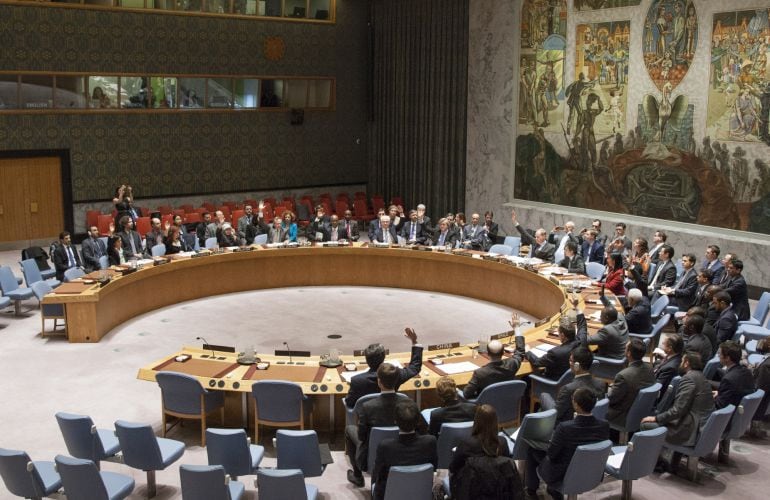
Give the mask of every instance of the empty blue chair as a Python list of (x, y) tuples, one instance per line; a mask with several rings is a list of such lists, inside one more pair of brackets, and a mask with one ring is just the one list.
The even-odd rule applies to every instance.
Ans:
[(769, 316), (765, 326), (754, 324), (740, 324), (733, 339), (737, 340), (742, 336), (744, 337), (744, 341), (757, 340), (770, 336), (770, 318)]
[(369, 443), (367, 459), (367, 472), (371, 472), (373, 469), (376, 456), (376, 452), (380, 442), (385, 439), (391, 438), (398, 439), (399, 428), (395, 426), (391, 426), (387, 427), (371, 427), (368, 444)]
[(202, 386), (198, 379), (189, 375), (173, 372), (158, 372), (156, 376), (156, 380), (161, 389), (162, 403), (162, 434), (164, 438), (167, 431), (167, 415), (181, 419), (201, 420), (201, 446), (206, 446), (206, 437), (205, 430), (208, 415), (216, 411), (220, 412), (220, 422), (224, 423), (224, 394), (220, 391), (209, 391)]
[(225, 469), (219, 465), (184, 465), (180, 465), (180, 475), (182, 495), (184, 500), (239, 500), (244, 495), (245, 485), (228, 477), (225, 473)]
[(205, 241), (205, 248), (208, 249), (213, 249), (218, 248), (218, 244), (217, 239), (216, 237), (210, 237), (212, 238), (207, 238)]
[(507, 437), (510, 442), (509, 446), (511, 453), (511, 458), (515, 460), (527, 460), (527, 451), (530, 446), (534, 446), (538, 449), (547, 449), (551, 439), (555, 425), (557, 416), (555, 408), (535, 413), (530, 413), (525, 416), (519, 429), (512, 435)]
[(316, 500), (318, 493), (317, 487), (310, 485), (306, 485), (301, 470), (296, 469), (292, 470), (268, 469), (262, 468), (257, 473), (257, 481), (258, 495), (260, 500)]
[(599, 442), (578, 446), (571, 460), (562, 483), (549, 485), (550, 488), (554, 489), (571, 498), (577, 498), (577, 495), (590, 491), (600, 484), (603, 478), (607, 459), (610, 453), (612, 445), (612, 441), (606, 440)]
[(749, 429), (753, 418), (765, 394), (762, 389), (757, 389), (756, 391), (743, 397), (739, 405), (735, 410), (727, 429), (720, 442), (719, 455), (720, 461), (725, 461), (729, 458), (730, 444), (731, 439), (737, 439), (743, 436)]
[(0, 266), (0, 290), (2, 290), (2, 294), (12, 301), (14, 301), (15, 309), (15, 314), (18, 316), (21, 312), (21, 301), (31, 298), (34, 295), (32, 289), (19, 286), (18, 282), (9, 266)]
[(652, 331), (648, 334), (629, 333), (629, 337), (639, 338), (648, 343), (648, 352), (651, 354), (658, 342), (662, 331), (670, 321), (671, 317), (670, 315), (662, 315), (656, 322), (653, 327)]
[(518, 256), (520, 251), (521, 243), (521, 237), (517, 236), (506, 236), (503, 244), (511, 248), (511, 255)]
[(77, 267), (73, 267), (68, 269), (64, 272), (64, 282), (70, 282), (81, 277), (85, 275), (85, 272), (81, 268)]
[(598, 400), (592, 411), (592, 415), (596, 418), (602, 420), (607, 420), (607, 415), (609, 403), (609, 399), (605, 397), (604, 399)]
[(90, 416), (59, 412), (55, 416), (59, 426), (69, 454), (74, 457), (93, 461), (98, 469), (100, 465), (100, 461), (112, 458), (120, 451), (120, 443), (112, 430), (97, 429)]
[(443, 423), (439, 432), (437, 443), (437, 454), (438, 458), (437, 469), (448, 469), (450, 463), (452, 458), (453, 450), (463, 439), (471, 436), (473, 421), (467, 422)]
[(7, 297), (3, 296), (0, 296), (0, 310), (5, 308), (9, 306), (11, 303), (11, 299)]
[(164, 244), (157, 244), (151, 247), (151, 253), (152, 257), (160, 257), (165, 255), (166, 253), (166, 248)]
[(99, 267), (102, 271), (103, 270), (107, 269), (109, 266), (109, 259), (107, 255), (102, 255), (104, 256), (99, 257)]
[(661, 383), (655, 383), (649, 387), (639, 390), (633, 403), (627, 414), (625, 422), (623, 426), (619, 426), (611, 424), (612, 428), (620, 432), (620, 444), (624, 444), (628, 442), (628, 434), (638, 431), (640, 427), (641, 419), (649, 415), (653, 414), (653, 409), (661, 388)]
[(721, 364), (718, 353), (714, 357), (706, 362), (704, 367), (703, 372), (704, 377), (708, 380), (714, 380), (718, 370), (720, 368)]
[(433, 472), (434, 472), (432, 464), (419, 464), (421, 465), (401, 466), (392, 466), (389, 471), (385, 492), (385, 500), (432, 500)]
[(660, 295), (651, 305), (651, 313), (650, 311), (652, 321), (657, 321), (664, 313), (669, 304), (670, 300), (669, 296), (665, 295)]
[(506, 256), (510, 255), (513, 249), (508, 246), (500, 244), (495, 244), (490, 247), (488, 254), (494, 254)]
[(626, 358), (611, 358), (594, 355), (594, 361), (590, 371), (594, 377), (602, 379), (610, 383), (614, 380), (615, 376), (626, 366)]
[(281, 429), (276, 432), (276, 441), (277, 469), (300, 469), (303, 473), (303, 477), (313, 477), (322, 476), (326, 466), (322, 463), (317, 433), (313, 430), (285, 430)]
[(654, 429), (635, 433), (630, 442), (627, 446), (612, 447), (612, 455), (624, 454), (620, 464), (607, 463), (605, 467), (606, 473), (613, 477), (622, 481), (622, 487), (621, 496), (622, 500), (630, 500), (632, 493), (632, 484), (634, 480), (648, 476), (653, 472), (659, 456), (664, 444), (667, 431), (667, 427), (661, 427)]
[(761, 294), (753, 313), (749, 320), (739, 322), (739, 325), (762, 325), (768, 317), (768, 313), (770, 310), (770, 292), (765, 291)]
[(67, 500), (120, 500), (129, 496), (134, 488), (134, 480), (128, 476), (112, 472), (100, 472), (94, 462), (90, 460), (57, 455), (55, 458), (56, 468), (60, 475)]
[(729, 405), (724, 408), (712, 412), (698, 436), (696, 443), (692, 446), (687, 446), (675, 445), (665, 442), (664, 447), (687, 456), (688, 474), (689, 479), (693, 482), (697, 480), (698, 466), (699, 459), (711, 453), (717, 445), (729, 423), (735, 408), (733, 405)]
[(255, 237), (253, 244), (258, 245), (266, 245), (268, 242), (268, 235), (266, 234), (260, 234)]
[(64, 304), (43, 304), (42, 301), (45, 296), (53, 291), (51, 288), (45, 281), (39, 281), (32, 284), (32, 289), (33, 293), (40, 303), (41, 311), (41, 336), (47, 336), (49, 332), (46, 332), (45, 325), (45, 321), (48, 319), (54, 319), (54, 331), (50, 333), (56, 333), (57, 324), (59, 320), (63, 320), (65, 326), (64, 333), (65, 337), (67, 335), (66, 324), (66, 312)]
[(51, 288), (55, 288), (61, 284), (61, 282), (54, 278), (44, 279), (35, 259), (25, 259), (20, 262), (23, 275), (27, 286), (31, 288), (33, 284), (44, 280)]
[(249, 438), (243, 429), (221, 429), (211, 428), (206, 430), (207, 444), (206, 448), (209, 465), (220, 465), (224, 467), (224, 471), (234, 480), (239, 476), (256, 474), (257, 469), (264, 455), (264, 447), (257, 445), (252, 445)]
[(116, 432), (123, 454), (123, 461), (127, 466), (147, 472), (148, 497), (153, 498), (156, 493), (155, 471), (163, 470), (180, 458), (184, 452), (184, 443), (174, 440), (156, 437), (150, 425), (127, 422), (118, 420), (115, 424)]
[(467, 400), (478, 405), (489, 404), (495, 408), (497, 414), (500, 427), (518, 426), (520, 421), (520, 401), (526, 389), (526, 382), (519, 380), (513, 380), (491, 384), (483, 389), (475, 400)]
[(586, 264), (586, 275), (593, 280), (600, 280), (604, 274), (605, 270), (605, 266), (598, 262), (590, 262)]
[(0, 448), (0, 474), (6, 487), (11, 494), (25, 498), (40, 499), (57, 492), (61, 487), (62, 483), (59, 475), (55, 470), (54, 462), (45, 461), (32, 461), (26, 452)]
[(529, 375), (530, 383), (530, 407), (529, 412), (533, 413), (536, 405), (540, 400), (541, 395), (545, 393), (549, 394), (554, 401), (556, 399), (559, 389), (563, 386), (571, 382), (574, 378), (574, 373), (568, 368), (559, 379), (555, 380), (534, 373)]
[(275, 427), (287, 427), (298, 426), (304, 431), (305, 422), (311, 419), (312, 401), (303, 393), (300, 385), (290, 382), (275, 380), (262, 380), (253, 384), (251, 388), (254, 401), (254, 411), (255, 443), (259, 443), (258, 436), (259, 424)]

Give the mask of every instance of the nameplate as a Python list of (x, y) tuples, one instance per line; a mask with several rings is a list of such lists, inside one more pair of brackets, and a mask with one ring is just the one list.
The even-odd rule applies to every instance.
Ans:
[(210, 344), (203, 344), (202, 347), (203, 350), (206, 350), (235, 353), (235, 347), (231, 346), (218, 345)]
[(157, 266), (166, 264), (170, 262), (169, 259), (161, 257), (157, 257), (153, 258), (153, 266)]
[(212, 254), (210, 253), (212, 252), (205, 251), (207, 252), (201, 252), (192, 254), (191, 257), (192, 259), (197, 258), (206, 257)]
[(275, 350), (274, 353), (275, 356), (292, 357), (310, 357), (311, 355), (310, 351), (286, 350)]
[(536, 328), (543, 325), (548, 323), (550, 320), (550, 318), (545, 318), (535, 322), (534, 327)]
[(458, 341), (459, 342), (441, 343), (443, 344), (429, 345), (428, 347), (428, 351), (445, 350), (454, 348), (458, 348), (460, 346), (460, 342)]
[[(356, 357), (365, 356), (364, 351), (363, 349), (353, 350), (353, 356), (358, 356)], [(386, 357), (390, 353), (389, 349), (385, 349), (385, 353)]]
[(503, 332), (490, 336), (490, 341), (493, 340), (500, 340), (506, 338), (508, 338), (514, 335), (514, 331), (510, 331), (506, 332)]
[(256, 250), (252, 247), (248, 246), (243, 246), (245, 247), (240, 247), (233, 249), (233, 253), (242, 252), (248, 252)]
[(561, 284), (559, 280), (553, 276), (549, 276), (549, 279), (550, 281), (558, 286), (562, 285)]

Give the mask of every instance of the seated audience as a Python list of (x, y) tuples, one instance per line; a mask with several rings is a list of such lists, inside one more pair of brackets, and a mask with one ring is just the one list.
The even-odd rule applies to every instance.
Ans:
[(120, 229), (118, 234), (123, 241), (122, 245), (124, 250), (124, 255), (129, 259), (143, 259), (143, 249), (140, 235), (134, 229), (134, 224), (132, 219), (127, 216), (123, 216), (120, 220), (119, 225)]
[(720, 314), (717, 320), (714, 324), (714, 329), (716, 333), (717, 342), (720, 344), (728, 340), (733, 339), (738, 327), (738, 319), (732, 304), (730, 295), (725, 291), (720, 291), (713, 296), (712, 303), (713, 307)]
[(449, 246), (453, 248), (455, 247), (459, 237), (458, 233), (454, 231), (451, 227), (453, 223), (449, 218), (443, 218), (438, 221), (438, 224), (433, 236), (433, 245), (442, 247)]
[(480, 215), (477, 213), (473, 213), (471, 217), (471, 223), (465, 226), (463, 230), (463, 247), (467, 249), (482, 250), (485, 246), (484, 241), (487, 237), (484, 226), (480, 225)]
[(585, 263), (596, 262), (604, 265), (604, 261), (605, 249), (603, 244), (598, 240), (598, 234), (595, 230), (592, 229), (584, 231), (583, 235), (583, 240), (581, 249), (581, 253)]
[(240, 242), (238, 237), (237, 232), (230, 223), (225, 222), (217, 232), (217, 241), (220, 248), (231, 247), (236, 247), (240, 245)]
[(672, 287), (676, 282), (677, 270), (673, 261), (674, 251), (673, 247), (664, 244), (659, 251), (659, 258), (653, 275), (649, 282), (648, 289), (648, 295), (652, 296), (652, 303), (658, 296), (660, 290), (664, 287)]
[(403, 226), (401, 230), (401, 235), (407, 242), (407, 244), (414, 245), (423, 245), (428, 237), (423, 224), (419, 222), (417, 210), (410, 210), (409, 215), (409, 220)]
[(281, 217), (274, 217), (272, 225), (268, 226), (260, 217), (259, 224), (262, 234), (267, 234), (268, 238), (267, 242), (271, 244), (276, 244), (288, 241), (289, 236), (288, 233), (288, 228), (283, 225), (283, 221)]
[(82, 263), (77, 249), (72, 245), (71, 236), (68, 231), (64, 231), (59, 234), (59, 242), (56, 246), (53, 252), (52, 258), (55, 268), (57, 281), (63, 281), (65, 271), (72, 268), (83, 268)]
[(107, 255), (107, 248), (104, 242), (99, 238), (99, 231), (97, 226), (91, 226), (88, 233), (88, 237), (82, 242), (81, 246), (84, 270), (89, 273), (100, 269), (99, 259), (103, 256)]
[(425, 215), (426, 210), (426, 206), (423, 204), (418, 204), (416, 208), (418, 216), (418, 222), (424, 226), (425, 230), (428, 234), (426, 235), (430, 238), (435, 230), (436, 228), (430, 223), (432, 222), (431, 218)]
[(602, 399), (606, 393), (606, 383), (593, 377), (591, 371), (594, 357), (590, 350), (584, 346), (580, 346), (572, 351), (570, 355), (570, 368), (574, 374), (574, 379), (569, 383), (561, 387), (557, 393), (556, 402), (556, 423), (572, 419), (574, 415), (574, 411), (572, 403), (572, 397), (575, 391), (580, 388), (586, 388), (594, 392), (597, 399)]
[(391, 225), (395, 230), (398, 235), (406, 220), (403, 207), (399, 205), (390, 205), (388, 208), (388, 216), (390, 217)]
[(547, 242), (547, 232), (542, 228), (536, 229), (534, 239), (528, 231), (519, 224), (515, 211), (511, 212), (511, 219), (516, 228), (519, 232), (521, 236), (521, 241), (522, 245), (530, 245), (530, 257), (534, 257), (547, 262), (554, 262), (556, 246)]
[(503, 361), (503, 344), (498, 340), (493, 340), (487, 344), (487, 353), (490, 361), (485, 366), (477, 368), (473, 373), (472, 378), (463, 390), (464, 398), (469, 399), (476, 398), (484, 388), (495, 383), (512, 380), (516, 379), (516, 374), (521, 364), (523, 352), (517, 349), (512, 356)]
[(583, 258), (577, 254), (577, 244), (572, 240), (566, 242), (563, 249), (565, 257), (559, 262), (559, 266), (565, 268), (568, 273), (572, 273), (584, 275), (586, 274), (585, 264)]
[(219, 234), (222, 228), (225, 223), (225, 218), (223, 213), (221, 210), (217, 210), (214, 215), (214, 220), (206, 226), (205, 235), (205, 239), (212, 238), (217, 238), (219, 241)]
[(335, 214), (330, 217), (330, 221), (328, 225), (322, 227), (323, 237), (323, 241), (338, 241), (346, 239), (346, 234), (343, 226), (339, 222), (339, 217)]
[(618, 222), (615, 227), (615, 236), (613, 241), (619, 239), (623, 242), (623, 246), (629, 253), (632, 249), (633, 244), (631, 239), (626, 235), (626, 231), (627, 225), (623, 222)]
[(740, 345), (736, 341), (729, 340), (721, 343), (718, 350), (720, 362), (723, 368), (720, 381), (716, 392), (714, 396), (714, 401), (716, 408), (720, 409), (732, 404), (737, 408), (743, 397), (755, 391), (754, 377), (749, 369), (740, 363), (742, 354)]
[(683, 332), (684, 351), (698, 353), (701, 357), (701, 359), (707, 362), (712, 358), (715, 350), (709, 338), (702, 333), (705, 325), (705, 321), (703, 317), (697, 314), (692, 314), (688, 311), (684, 321)]
[(607, 418), (610, 423), (617, 426), (625, 426), (627, 415), (639, 391), (654, 384), (655, 378), (652, 368), (648, 363), (643, 362), (643, 358), (647, 351), (647, 348), (643, 341), (637, 338), (632, 338), (627, 344), (625, 353), (629, 365), (619, 372), (615, 377), (608, 390), (609, 404)]
[(711, 273), (711, 284), (719, 284), (725, 271), (725, 267), (719, 258), (720, 250), (719, 246), (715, 245), (708, 245), (705, 252), (705, 258), (700, 270), (709, 270)]
[(652, 330), (653, 326), (652, 324), (649, 299), (637, 288), (633, 288), (628, 291), (626, 303), (627, 303), (627, 310), (625, 318), (629, 332), (639, 334), (649, 334)]
[(664, 335), (660, 345), (661, 349), (656, 349), (656, 360), (652, 367), (656, 382), (661, 384), (661, 388), (658, 399), (660, 401), (666, 392), (670, 383), (677, 374), (680, 366), (684, 349), (684, 343), (682, 338), (677, 334)]
[(441, 407), (433, 409), (430, 413), (429, 422), (429, 431), (433, 436), (438, 436), (442, 425), (445, 423), (465, 422), (473, 420), (476, 410), (476, 404), (459, 400), (455, 382), (451, 377), (443, 376), (436, 383), (436, 391), (438, 396), (441, 401)]
[(601, 310), (600, 317), (600, 321), (603, 326), (594, 334), (588, 336), (587, 324), (585, 316), (580, 309), (577, 314), (577, 338), (585, 345), (598, 345), (597, 356), (620, 359), (625, 357), (626, 344), (628, 341), (628, 328), (624, 317), (619, 317), (616, 309), (610, 306), (606, 306)]
[(755, 414), (754, 421), (760, 421), (764, 419), (767, 411), (768, 402), (770, 401), (770, 337), (765, 337), (759, 341), (756, 348), (756, 352), (764, 356), (763, 360), (753, 368), (753, 374), (755, 381), (756, 388), (764, 390), (765, 394)]
[(680, 311), (686, 311), (694, 304), (695, 298), (698, 287), (697, 273), (695, 269), (696, 258), (694, 254), (688, 253), (682, 256), (683, 273), (674, 287), (665, 286), (661, 287), (660, 293), (668, 296), (672, 302), (672, 305), (676, 305)]
[(708, 305), (706, 308), (706, 312), (704, 316), (707, 324), (713, 327), (716, 323), (720, 316), (720, 312), (714, 305), (713, 297), (719, 292), (723, 290), (721, 286), (715, 285), (710, 285), (706, 288), (705, 297)]
[[(205, 248), (205, 241), (207, 238), (207, 230), (208, 226), (212, 223), (212, 215), (208, 212), (202, 212), (202, 220), (197, 224), (196, 229), (196, 234), (199, 242), (199, 246), (201, 249)], [(252, 239), (253, 242), (253, 236)]]
[(621, 254), (617, 253), (612, 253), (607, 260), (607, 272), (605, 278), (604, 286), (616, 296), (622, 296), (626, 295), (626, 290), (624, 286), (624, 278), (623, 259)]
[(750, 309), (748, 297), (748, 290), (746, 280), (742, 275), (743, 267), (743, 261), (734, 258), (727, 266), (726, 271), (729, 277), (727, 282), (724, 286), (724, 291), (730, 295), (733, 308), (736, 315), (739, 321), (747, 321), (750, 317)]
[(118, 236), (113, 235), (108, 237), (108, 247), (107, 252), (109, 264), (114, 266), (121, 265), (125, 264), (126, 262), (122, 246), (122, 239)]
[(556, 346), (549, 350), (542, 357), (537, 357), (532, 351), (526, 352), (526, 357), (534, 370), (543, 369), (543, 375), (553, 380), (558, 380), (569, 368), (569, 361), (571, 352), (581, 344), (576, 338), (576, 331), (574, 323), (571, 322), (568, 316), (561, 316), (558, 332), (560, 345)]
[(285, 210), (283, 213), (283, 227), (287, 230), (289, 242), (296, 242), (298, 234), (298, 226), (296, 222), (296, 217), (294, 213), (290, 210)]

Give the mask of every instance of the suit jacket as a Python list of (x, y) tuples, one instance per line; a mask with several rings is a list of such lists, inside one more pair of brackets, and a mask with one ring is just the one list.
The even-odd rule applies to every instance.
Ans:
[(700, 370), (689, 370), (681, 379), (677, 388), (672, 405), (666, 410), (656, 415), (656, 420), (659, 425), (665, 425), (668, 429), (666, 441), (673, 444), (688, 446), (694, 445), (699, 432), (714, 409), (714, 403), (711, 390), (711, 386)]
[[(341, 220), (340, 223), (344, 228), (346, 233), (346, 238), (353, 242), (358, 241), (360, 237), (358, 221), (353, 219), (349, 220), (351, 221)], [(349, 229), (349, 237), (348, 234), (348, 225), (350, 226)]]
[(574, 413), (574, 409), (572, 403), (572, 396), (577, 389), (583, 387), (593, 391), (596, 395), (598, 399), (602, 399), (606, 393), (606, 383), (600, 380), (594, 378), (589, 374), (578, 376), (571, 382), (561, 387), (557, 393), (556, 404), (556, 412), (557, 423), (567, 420), (572, 420)]
[(691, 307), (694, 303), (696, 294), (699, 287), (697, 280), (697, 273), (694, 268), (692, 268), (684, 273), (677, 283), (672, 295), (675, 303), (678, 307), (680, 311), (685, 311)]
[(132, 249), (131, 243), (133, 240), (137, 254), (142, 254), (143, 250), (141, 239), (137, 231), (132, 230), (128, 232), (124, 231), (118, 233), (122, 241), (123, 251), (127, 258), (130, 258), (134, 253)]
[(664, 359), (654, 366), (654, 375), (657, 383), (661, 383), (661, 389), (659, 394), (658, 401), (661, 400), (673, 378), (678, 374), (679, 367), (682, 359), (681, 355), (676, 354), (668, 359)]
[(474, 371), (471, 379), (467, 385), (463, 390), (463, 394), (466, 399), (472, 399), (478, 396), (484, 388), (494, 383), (512, 380), (516, 379), (516, 373), (521, 365), (522, 357), (521, 352), (515, 351), (514, 355), (504, 360), (496, 361), (491, 361), (484, 366), (479, 368)]
[(491, 244), (496, 244), (499, 231), (499, 224), (492, 222), (487, 229), (486, 234), (487, 238)]
[[(458, 474), (465, 465), (468, 459), (474, 457), (479, 457), (488, 456), (485, 452), (481, 443), (476, 437), (471, 436), (463, 439), (458, 443), (448, 468), (450, 475)], [(506, 457), (510, 457), (510, 450), (507, 443), (507, 439), (501, 435), (498, 435), (498, 448), (500, 452), (500, 456)]]
[(107, 255), (107, 249), (104, 241), (98, 238), (94, 239), (89, 236), (89, 237), (82, 241), (81, 247), (84, 267), (87, 273), (100, 269), (99, 258), (101, 256)]
[(376, 219), (371, 220), (368, 227), (368, 233), (369, 239), (370, 241), (374, 241), (374, 237), (375, 233), (380, 227), (380, 222), (379, 218), (374, 218)]
[[(57, 244), (53, 253), (53, 260), (56, 272), (56, 280), (63, 281), (65, 271), (70, 268), (68, 254), (66, 248), (63, 244)], [(75, 267), (82, 267), (82, 262), (77, 249), (74, 245), (70, 245), (75, 262)]]
[(472, 224), (467, 224), (463, 229), (462, 239), (466, 248), (470, 248), (480, 250), (487, 246), (492, 246), (487, 244), (488, 237), (486, 231), (485, 226), (480, 224), (473, 228)]
[(576, 338), (575, 340), (564, 343), (549, 350), (546, 354), (539, 358), (530, 352), (526, 353), (527, 358), (533, 368), (544, 368), (543, 376), (555, 380), (559, 379), (569, 368), (569, 358), (571, 353), (576, 347), (580, 346), (580, 342)]
[[(659, 262), (654, 274), (649, 278), (648, 292), (651, 294), (658, 291), (663, 286), (667, 286), (671, 287), (675, 285), (677, 272), (675, 264), (669, 260), (664, 263)], [(653, 281), (657, 275), (657, 281)]]
[(767, 407), (770, 400), (770, 356), (766, 356), (762, 362), (754, 368), (753, 375), (755, 379), (757, 389), (761, 389), (766, 392), (762, 400), (755, 414), (754, 420), (761, 420), (766, 413)]
[(473, 403), (465, 402), (457, 400), (455, 402), (447, 406), (434, 409), (430, 414), (429, 431), (433, 436), (438, 436), (441, 429), (442, 424), (447, 423), (466, 422), (474, 420), (477, 406)]
[(650, 261), (655, 264), (657, 265), (659, 262), (659, 252), (662, 247), (665, 243), (662, 244), (654, 247), (653, 247), (649, 253)]
[(237, 230), (239, 237), (245, 240), (247, 239), (247, 228), (252, 225), (257, 220), (258, 214), (253, 214), (250, 216), (244, 215), (239, 218), (237, 222)]
[(711, 284), (718, 284), (720, 283), (725, 272), (725, 267), (719, 259), (716, 259), (712, 265), (707, 261), (702, 264), (701, 269), (711, 269), (712, 275)]
[(625, 314), (626, 323), (630, 333), (643, 334), (649, 334), (652, 330), (653, 326), (652, 324), (649, 299), (643, 296), (639, 302)]
[(704, 364), (713, 357), (714, 349), (709, 339), (703, 333), (683, 337), (685, 345), (684, 348), (685, 352), (694, 352), (699, 353)]
[[(449, 245), (453, 248), (456, 246), (456, 243), (459, 238), (459, 232), (453, 231), (450, 227), (445, 235), (443, 244), (444, 246)], [(440, 230), (438, 230), (434, 233), (433, 240), (433, 244), (438, 246), (442, 244), (440, 243), (442, 234)]]
[(399, 434), (398, 438), (392, 438), (381, 441), (377, 449), (375, 462), (372, 474), (372, 483), (374, 484), (373, 499), (378, 500), (384, 499), (385, 495), (386, 484), (391, 466), (408, 465), (416, 465), (431, 463), (436, 469), (437, 465), (437, 445), (436, 438), (431, 435), (420, 435), (414, 433)]
[(729, 279), (724, 291), (726, 291), (731, 297), (732, 306), (739, 321), (747, 321), (750, 317), (750, 310), (747, 285), (745, 278), (741, 275), (738, 275)]
[[(428, 237), (425, 230), (424, 226), (418, 222), (413, 224), (410, 219), (404, 225), (401, 230), (401, 236), (405, 238), (409, 242), (416, 241), (416, 243), (421, 245), (424, 244)], [(412, 230), (412, 226), (414, 226), (415, 237), (413, 241), (411, 237)]]
[(566, 257), (559, 262), (559, 266), (565, 268), (569, 273), (586, 274), (586, 270), (585, 263), (583, 259), (580, 255), (576, 255), (571, 258)]
[[(374, 242), (378, 242), (383, 243), (384, 241), (384, 233), (383, 228), (380, 227), (375, 230), (373, 239), (370, 241)], [(390, 235), (390, 244), (398, 244), (397, 233), (395, 226), (389, 226), (388, 231)]]
[(575, 418), (558, 424), (554, 431), (547, 453), (547, 457), (538, 468), (538, 473), (547, 484), (551, 485), (562, 481), (571, 460), (578, 446), (598, 442), (609, 439), (609, 432), (610, 428), (608, 422), (597, 419), (591, 415), (579, 415)]
[(702, 285), (698, 284), (696, 288), (695, 294), (692, 305), (695, 306), (703, 307), (704, 309), (708, 309), (708, 302), (707, 297), (705, 293), (709, 285)]
[(738, 321), (735, 310), (733, 305), (730, 305), (729, 307), (722, 311), (718, 319), (713, 326), (716, 333), (717, 341), (719, 343), (732, 339), (736, 332), (738, 327)]
[(597, 262), (605, 265), (604, 255), (605, 251), (604, 246), (597, 238), (592, 245), (585, 241), (584, 241), (581, 247), (581, 252), (585, 262)]
[(627, 414), (640, 390), (655, 384), (655, 379), (652, 368), (650, 365), (641, 361), (634, 361), (616, 375), (614, 380), (608, 391), (609, 405), (607, 417), (609, 422), (615, 425), (624, 426)]
[(628, 327), (625, 321), (625, 318), (621, 317), (614, 322), (604, 325), (598, 330), (596, 334), (588, 335), (586, 320), (584, 314), (577, 314), (577, 338), (586, 346), (597, 345), (598, 347), (596, 354), (602, 357), (621, 359), (625, 357), (625, 347), (628, 341)]
[(546, 240), (541, 244), (539, 246), (534, 237), (524, 228), (520, 224), (516, 224), (516, 228), (519, 232), (521, 236), (521, 240), (522, 244), (530, 245), (531, 249), (531, 256), (549, 262), (554, 262), (556, 247)]
[(723, 375), (717, 390), (717, 394), (714, 400), (716, 408), (721, 409), (731, 404), (737, 407), (740, 403), (742, 398), (755, 391), (755, 383), (751, 371), (746, 367), (737, 363), (727, 370)]
[[(361, 397), (368, 394), (379, 393), (380, 389), (377, 383), (376, 368), (370, 369), (370, 370), (352, 377), (348, 394), (345, 399), (346, 404), (349, 408), (353, 408), (357, 400)], [(399, 376), (396, 391), (398, 391), (399, 386), (411, 378), (418, 374), (422, 366), (422, 359), (423, 347), (418, 345), (412, 345), (410, 364), (407, 367), (399, 369)]]
[[(327, 225), (322, 227), (323, 241), (332, 241), (332, 234), (335, 230), (331, 225)], [(336, 229), (337, 235), (337, 240), (347, 239), (347, 234), (343, 225), (339, 223)]]
[[(321, 239), (317, 239), (316, 236), (317, 233), (321, 233), (321, 237), (323, 237), (323, 233), (324, 227), (328, 225), (330, 220), (328, 216), (324, 215), (325, 216), (319, 218), (314, 215), (311, 220), (310, 225), (306, 229), (306, 233), (310, 241), (322, 241)], [(272, 241), (272, 239), (268, 241)]]

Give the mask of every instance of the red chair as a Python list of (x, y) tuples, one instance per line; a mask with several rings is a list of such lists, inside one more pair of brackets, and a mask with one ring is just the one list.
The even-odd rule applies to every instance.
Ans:
[(372, 195), (372, 203), (373, 213), (376, 214), (380, 209), (384, 208), (384, 199), (382, 196), (378, 195), (374, 195), (373, 197)]
[(161, 216), (161, 227), (164, 229), (167, 221), (169, 224), (173, 224), (173, 220), (174, 216), (173, 214), (166, 214)]
[(247, 199), (243, 201), (244, 205), (250, 205), (256, 210), (258, 207), (258, 201), (253, 199)]
[(340, 200), (338, 199), (335, 204), (335, 212), (341, 219), (344, 214), (345, 211), (349, 209), (349, 205), (347, 200)]
[(232, 223), (233, 227), (237, 229), (238, 221), (241, 217), (245, 215), (245, 210), (237, 209), (233, 211), (232, 216)]
[(184, 209), (174, 209), (173, 211), (172, 209), (172, 214), (174, 217), (178, 215), (183, 218), (184, 218), (185, 214), (186, 213)]
[(392, 205), (401, 206), (403, 207), (404, 206), (402, 198), (399, 196), (397, 196), (392, 198), (390, 204)]
[(189, 213), (186, 213), (184, 217), (183, 218), (185, 224), (198, 223), (202, 221), (202, 217), (200, 213), (198, 212), (193, 212)]
[(332, 212), (331, 205), (331, 201), (328, 199), (322, 199), (320, 203), (324, 208), (324, 210), (327, 216), (331, 216)]
[(185, 204), (178, 207), (184, 214), (194, 212), (195, 210), (193, 206), (189, 204)]
[(273, 207), (268, 204), (262, 209), (262, 218), (268, 223), (272, 222), (272, 221), (275, 216), (273, 213)]
[(97, 218), (97, 225), (99, 232), (101, 236), (107, 236), (109, 233), (109, 227), (111, 223), (114, 223), (114, 216), (107, 214), (100, 214)]
[(355, 192), (354, 194), (354, 198), (356, 199), (361, 198), (366, 199), (366, 193), (364, 192)]
[(288, 209), (283, 205), (277, 205), (274, 211), (274, 217), (283, 217), (283, 213)]
[(366, 205), (366, 201), (362, 199), (354, 199), (354, 219), (361, 221), (367, 221), (373, 218), (374, 215), (369, 211)]
[(283, 203), (285, 207), (293, 212), (296, 212), (296, 203), (294, 198), (292, 197), (284, 197), (283, 199)]
[(205, 207), (207, 211), (212, 213), (216, 211), (216, 206), (213, 204), (209, 202), (204, 202), (203, 204), (202, 202), (202, 207)]
[(142, 238), (151, 230), (151, 221), (150, 217), (138, 217), (136, 223), (136, 230)]
[(149, 217), (150, 215), (150, 211), (148, 208), (144, 207), (139, 207), (139, 210), (142, 217)]
[(276, 205), (276, 201), (274, 197), (270, 197), (266, 198), (262, 201), (266, 204), (270, 204), (271, 207), (275, 207)]
[(98, 226), (98, 219), (101, 214), (100, 210), (86, 210), (86, 229), (89, 230), (93, 226)]
[(194, 213), (195, 212), (202, 215), (202, 214), (206, 212), (210, 212), (208, 208), (204, 207), (201, 207), (194, 209)]
[(172, 207), (167, 205), (160, 205), (162, 206), (158, 206), (157, 211), (161, 213), (163, 215), (171, 214), (172, 212)]
[(235, 210), (236, 210), (237, 203), (233, 201), (224, 201), (223, 203), (222, 201), (222, 206), (226, 206), (230, 208), (231, 212)]

